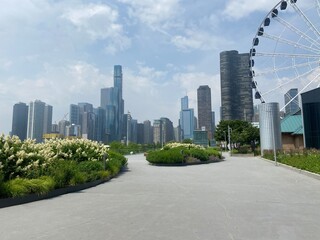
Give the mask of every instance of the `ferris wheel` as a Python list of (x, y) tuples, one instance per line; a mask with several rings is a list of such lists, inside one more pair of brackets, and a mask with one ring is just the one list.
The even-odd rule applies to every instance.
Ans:
[(252, 47), (250, 51), (250, 68), (249, 77), (252, 78), (252, 87), (255, 93), (255, 99), (263, 103), (274, 101), (279, 102), (281, 107), (281, 111), (291, 102), (296, 100), (298, 96), (291, 96), (291, 100), (285, 105), (281, 104), (284, 102), (284, 96), (290, 89), (295, 88), (300, 89), (295, 93), (298, 95), (303, 92), (319, 87), (320, 81), (320, 0), (282, 0), (266, 15), (259, 27), (253, 40)]

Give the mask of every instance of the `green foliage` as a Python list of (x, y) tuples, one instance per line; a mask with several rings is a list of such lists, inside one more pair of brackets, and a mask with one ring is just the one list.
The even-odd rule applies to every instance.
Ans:
[(42, 177), (37, 179), (28, 179), (18, 178), (11, 180), (8, 181), (3, 184), (3, 188), (1, 194), (6, 197), (21, 197), (33, 193), (41, 195), (45, 194), (54, 189), (54, 185), (55, 185), (54, 181), (51, 177), (45, 176)]
[(184, 157), (180, 149), (172, 148), (174, 149), (162, 150), (150, 151), (147, 156), (146, 158), (150, 163), (159, 164), (172, 164), (183, 163), (185, 162)]
[(232, 143), (237, 143), (240, 145), (245, 145), (243, 144), (251, 145), (252, 142), (258, 141), (260, 137), (259, 130), (259, 129), (255, 127), (250, 123), (246, 121), (238, 120), (223, 120), (216, 126), (215, 139), (218, 141), (222, 141), (226, 140), (229, 144), (228, 135), (228, 126), (232, 129), (231, 134), (231, 139)]
[[(6, 137), (0, 134), (0, 196), (5, 197), (21, 196), (32, 193), (42, 194), (52, 189), (66, 187), (100, 179), (107, 179), (120, 171), (122, 166), (126, 165), (127, 161), (125, 157), (118, 153), (107, 150), (107, 146), (88, 140), (82, 139), (62, 140), (60, 139), (50, 140), (44, 143), (38, 144), (34, 141), (29, 139), (22, 142), (16, 137)], [(108, 152), (109, 158), (106, 165), (107, 170), (104, 170), (103, 157)]]
[(190, 154), (189, 156), (199, 159), (201, 161), (208, 161), (209, 159), (209, 155), (207, 151), (205, 150), (203, 150), (195, 148), (190, 148), (192, 149), (188, 150), (188, 154)]
[[(292, 151), (285, 153), (287, 152), (277, 152), (277, 162), (282, 163), (299, 169), (304, 170), (315, 173), (320, 174), (320, 151), (316, 150), (305, 150), (301, 151)], [(263, 156), (265, 158), (266, 158), (270, 160), (274, 160), (274, 158), (273, 151), (264, 151)]]
[(251, 152), (251, 146), (249, 145), (243, 145), (238, 148), (238, 153), (242, 154), (246, 154)]
[(57, 160), (50, 168), (48, 171), (49, 176), (53, 177), (53, 178), (55, 182), (55, 188), (60, 188), (68, 186), (76, 184), (75, 183), (76, 175), (78, 171), (79, 171), (77, 167), (77, 163), (74, 161)]
[(214, 148), (207, 148), (206, 151), (209, 156), (210, 157), (214, 157), (220, 159), (222, 158), (221, 154), (219, 150), (220, 149)]
[(205, 148), (201, 146), (193, 144), (185, 143), (170, 143), (164, 146), (162, 150), (153, 151), (149, 151), (146, 157), (147, 161), (151, 163), (158, 164), (176, 164), (204, 161), (221, 159), (221, 155), (220, 152), (213, 148)]
[(181, 142), (183, 143), (192, 144), (193, 143), (192, 139), (185, 139)]

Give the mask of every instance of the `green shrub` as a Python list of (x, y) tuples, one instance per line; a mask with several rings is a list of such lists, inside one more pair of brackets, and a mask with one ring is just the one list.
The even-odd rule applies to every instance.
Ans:
[(189, 150), (189, 152), (190, 156), (198, 159), (201, 161), (208, 161), (209, 159), (209, 155), (206, 150), (196, 149), (198, 148), (193, 148)]
[(45, 194), (54, 189), (55, 183), (52, 177), (42, 177), (41, 178), (35, 179), (30, 179), (18, 178), (11, 180), (8, 181), (3, 184), (3, 192), (4, 197), (21, 197), (33, 193), (41, 195)]
[(184, 156), (180, 150), (176, 148), (172, 148), (174, 149), (164, 150), (153, 151), (149, 152), (146, 159), (151, 163), (160, 164), (171, 164), (184, 163), (185, 161)]
[[(74, 179), (77, 171), (80, 171), (77, 167), (77, 163), (74, 161), (59, 160), (52, 164), (52, 165), (48, 171), (49, 176), (53, 177), (56, 185), (55, 188), (62, 188), (68, 186), (69, 186), (74, 183)], [(73, 180), (72, 182), (70, 181)]]
[(249, 145), (243, 145), (238, 148), (238, 153), (242, 154), (246, 154), (250, 152), (251, 152), (251, 146)]
[(78, 164), (78, 169), (82, 172), (90, 173), (100, 171), (104, 170), (103, 169), (103, 164), (100, 160), (99, 162), (97, 161), (83, 161)]
[(207, 148), (206, 151), (209, 156), (212, 156), (220, 159), (222, 158), (221, 153), (219, 150), (220, 149), (214, 148)]

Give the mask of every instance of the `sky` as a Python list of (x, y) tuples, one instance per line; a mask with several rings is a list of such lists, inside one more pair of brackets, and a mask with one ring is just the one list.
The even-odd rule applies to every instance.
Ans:
[(20, 102), (28, 103), (37, 99), (53, 106), (53, 123), (58, 122), (69, 112), (69, 105), (84, 102), (92, 103), (97, 108), (100, 103), (100, 89), (113, 86), (113, 65), (123, 65), (123, 97), (125, 101), (125, 112), (130, 112), (133, 118), (140, 122), (167, 117), (177, 126), (180, 108), (180, 98), (189, 95), (189, 106), (197, 113), (196, 90), (201, 85), (209, 85), (212, 93), (212, 107), (216, 114), (216, 122), (220, 117), (220, 94), (219, 53), (228, 50), (237, 50), (241, 53), (249, 51), (258, 28), (265, 15), (279, 2), (274, 0), (106, 0), (1, 0), (0, 21), (0, 133), (8, 134), (11, 129), (13, 104)]

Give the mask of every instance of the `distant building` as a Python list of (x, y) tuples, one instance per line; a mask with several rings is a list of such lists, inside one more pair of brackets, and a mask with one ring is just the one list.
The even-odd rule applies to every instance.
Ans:
[(290, 89), (284, 96), (285, 104), (285, 114), (287, 115), (295, 113), (300, 110), (299, 104), (298, 89), (296, 88), (292, 88), (294, 89)]
[(78, 103), (80, 116), (80, 122), (82, 138), (87, 139), (94, 140), (96, 139), (95, 128), (95, 117), (93, 105), (91, 103), (81, 102), (83, 103)]
[(162, 131), (163, 128), (162, 121), (159, 119), (155, 120), (154, 119), (153, 126), (153, 142), (156, 144), (163, 144), (163, 136)]
[(66, 131), (66, 127), (70, 125), (70, 122), (66, 120), (61, 120), (61, 122), (60, 120), (58, 124), (59, 128), (58, 126), (59, 132), (59, 134), (63, 136), (67, 136)]
[(212, 134), (212, 128), (213, 130), (212, 123), (212, 117), (211, 96), (211, 89), (206, 85), (204, 86), (200, 86), (197, 90), (197, 94), (198, 114), (198, 128), (202, 129), (204, 127), (208, 134), (208, 139), (212, 139), (213, 135)]
[(105, 88), (101, 89), (100, 105), (106, 112), (106, 129), (108, 137), (107, 141), (109, 142), (116, 141), (120, 141), (124, 137), (123, 135), (125, 131), (121, 130), (124, 125), (123, 121), (124, 109), (124, 101), (122, 97), (123, 79), (122, 70), (122, 66), (118, 65), (114, 65), (114, 87)]
[(52, 107), (39, 100), (35, 100), (34, 102), (30, 102), (28, 112), (28, 123), (27, 134), (27, 138), (35, 139), (37, 143), (38, 142), (42, 142), (43, 138), (43, 134), (50, 133), (51, 131), (52, 126), (50, 124), (50, 119), (52, 122)]
[(181, 136), (181, 140), (188, 139), (193, 139), (193, 133), (195, 124), (194, 121), (194, 110), (189, 108), (188, 103), (188, 96), (184, 96), (186, 97), (181, 98), (181, 105), (180, 118)]
[(26, 139), (27, 135), (27, 131), (28, 115), (28, 105), (27, 107), (26, 103), (20, 103), (22, 102), (15, 104), (13, 107), (12, 127), (11, 135), (14, 135), (19, 137), (22, 141)]
[(137, 128), (137, 143), (140, 144), (144, 144), (144, 123), (138, 123)]
[(144, 138), (144, 144), (152, 144), (153, 142), (153, 128), (150, 121), (149, 120), (145, 120), (147, 121), (144, 121), (143, 126), (144, 124), (144, 135), (143, 140)]
[(248, 53), (240, 54), (234, 50), (232, 51), (225, 51), (220, 53), (220, 68), (221, 90), (221, 120), (243, 120), (251, 122), (253, 117), (253, 107), (252, 84), (252, 78), (249, 77), (249, 63), (250, 57)]
[(208, 132), (205, 130), (195, 130), (193, 135), (194, 135), (193, 143), (197, 145), (203, 145), (201, 146), (207, 147), (209, 145), (208, 136)]
[(174, 130), (172, 121), (170, 119), (166, 118), (162, 117), (164, 118), (159, 119), (162, 121), (162, 127), (163, 125), (162, 131), (163, 129), (162, 134), (163, 144), (165, 144), (169, 142), (174, 140)]
[(106, 143), (106, 112), (104, 108), (99, 107), (94, 109), (94, 113), (96, 118), (95, 121), (95, 140), (99, 142)]
[(301, 94), (302, 104), (303, 119), (304, 133), (304, 142), (305, 148), (311, 148), (320, 149), (320, 88), (317, 88), (310, 91)]
[(80, 125), (80, 107), (78, 105), (72, 104), (70, 105), (69, 120), (71, 124)]
[(176, 142), (180, 142), (182, 141), (181, 134), (182, 136), (181, 131), (182, 133), (180, 125), (174, 128), (174, 141)]

